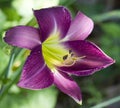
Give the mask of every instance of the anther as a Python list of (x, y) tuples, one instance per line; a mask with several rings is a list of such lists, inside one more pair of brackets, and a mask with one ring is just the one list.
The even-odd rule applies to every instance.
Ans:
[(68, 55), (64, 55), (66, 56), (63, 56), (63, 60), (66, 60), (68, 57)]
[(71, 53), (71, 57), (75, 56), (73, 55), (75, 54)]
[(69, 50), (69, 54), (73, 53), (72, 52), (72, 50)]

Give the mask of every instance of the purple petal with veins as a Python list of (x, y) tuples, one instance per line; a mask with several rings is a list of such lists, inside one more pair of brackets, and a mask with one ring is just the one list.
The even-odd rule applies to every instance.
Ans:
[(23, 48), (26, 48), (31, 50), (35, 47), (41, 44), (39, 30), (35, 28), (28, 26), (18, 26), (14, 27), (8, 30), (6, 33), (4, 38), (5, 42), (6, 42), (11, 45)]
[(68, 75), (65, 73), (58, 71), (60, 72), (56, 72), (52, 75), (54, 75), (54, 84), (64, 93), (68, 95), (74, 99), (77, 103), (82, 104), (82, 99), (80, 89), (76, 82)]
[(50, 8), (42, 9), (38, 10), (34, 10), (34, 13), (35, 15), (41, 30), (42, 40), (41, 38), (42, 42), (46, 40), (49, 37), (51, 33), (55, 33), (54, 34), (58, 32), (60, 32), (60, 38), (63, 38), (66, 34), (69, 28), (71, 21), (71, 17), (69, 11), (64, 7), (54, 7)]
[(83, 40), (87, 38), (92, 31), (94, 26), (94, 24), (92, 20), (81, 12), (79, 12), (76, 17), (72, 20), (70, 27), (67, 34), (66, 35), (65, 40)]
[[(99, 47), (92, 43), (84, 40), (75, 40), (77, 41), (72, 41), (64, 42), (64, 45), (69, 49), (71, 49), (74, 55), (73, 58), (73, 64), (70, 65), (72, 66), (67, 65), (69, 66), (64, 66), (64, 65), (59, 67), (58, 65), (57, 69), (58, 67), (58, 70), (69, 73), (80, 76), (83, 76), (90, 75), (97, 71), (107, 67), (115, 62), (115, 61), (104, 53)], [(74, 60), (75, 59), (77, 60)], [(69, 60), (68, 61), (69, 63)]]
[(53, 81), (53, 76), (50, 70), (46, 65), (42, 56), (41, 47), (39, 46), (34, 49), (32, 51), (30, 55), (27, 59), (27, 61), (26, 61), (24, 66), (23, 69), (20, 81), (19, 80), (18, 86), (19, 86), (23, 88), (36, 90), (38, 89), (42, 89), (47, 87), (51, 85), (52, 85)]

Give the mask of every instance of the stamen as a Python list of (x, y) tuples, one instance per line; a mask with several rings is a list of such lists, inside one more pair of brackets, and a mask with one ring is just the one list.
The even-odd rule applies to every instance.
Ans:
[(77, 58), (82, 59), (86, 57), (87, 56), (82, 56)]
[(71, 53), (71, 57), (75, 56), (73, 55), (75, 54)]
[(68, 59), (70, 60), (67, 60), (63, 62), (63, 66), (69, 67), (70, 66), (74, 65), (76, 61), (71, 59), (72, 60)]
[(63, 56), (63, 60), (66, 60), (68, 57), (68, 55), (64, 55), (66, 56)]
[(69, 54), (73, 53), (72, 52), (72, 50), (69, 50)]
[(67, 55), (64, 56), (65, 59), (62, 60), (64, 60), (61, 66), (65, 66), (68, 67), (74, 65), (77, 61), (86, 57), (87, 56), (83, 56), (79, 57), (73, 56), (74, 54), (72, 52), (71, 56)]

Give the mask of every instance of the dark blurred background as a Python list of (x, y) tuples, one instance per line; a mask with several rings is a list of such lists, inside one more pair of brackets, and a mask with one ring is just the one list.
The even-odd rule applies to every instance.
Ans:
[[(32, 13), (32, 9), (39, 9), (45, 7), (60, 5), (65, 6), (69, 9), (74, 17), (78, 11), (81, 11), (94, 20), (95, 26), (93, 31), (87, 40), (91, 41), (95, 43), (107, 54), (116, 60), (116, 63), (109, 67), (94, 74), (90, 76), (84, 77), (73, 77), (79, 85), (81, 89), (83, 97), (83, 105), (81, 106), (76, 103), (69, 97), (61, 92), (54, 86), (47, 89), (42, 90), (38, 91), (33, 91), (21, 89), (16, 86), (19, 77), (13, 82), (15, 83), (9, 84), (9, 82), (14, 78), (14, 74), (18, 72), (17, 70), (20, 68), (20, 64), (24, 63), (26, 56), (27, 51), (21, 51), (21, 52), (14, 62), (7, 82), (10, 87), (6, 91), (0, 100), (0, 108), (14, 108), (91, 108), (94, 106), (104, 102), (104, 101), (111, 100), (120, 95), (120, 0), (0, 0), (0, 56), (0, 86), (4, 82), (4, 78), (2, 76), (5, 72), (10, 56), (10, 53), (12, 48), (3, 42), (3, 37), (6, 30), (13, 26), (19, 25), (23, 25), (36, 26), (36, 22)], [(96, 108), (120, 108), (120, 101), (115, 102), (104, 107), (93, 107)], [(21, 58), (23, 59), (21, 62)]]

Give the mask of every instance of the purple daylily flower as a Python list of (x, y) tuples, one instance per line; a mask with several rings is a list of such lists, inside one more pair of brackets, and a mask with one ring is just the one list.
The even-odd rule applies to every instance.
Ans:
[(7, 43), (11, 45), (29, 49), (31, 52), (24, 65), (20, 81), (19, 80), (18, 86), (22, 87), (23, 88), (37, 90), (45, 88), (50, 86), (53, 84), (57, 86), (61, 91), (73, 98), (76, 102), (80, 104), (82, 103), (82, 99), (80, 89), (76, 82), (70, 77), (71, 73), (72, 75), (81, 76), (85, 76), (90, 75), (97, 71), (107, 67), (108, 66), (114, 63), (114, 60), (108, 56), (97, 46), (91, 42), (85, 40), (89, 34), (90, 34), (93, 29), (93, 21), (82, 13), (78, 12), (77, 16), (72, 20), (69, 12), (65, 7), (54, 7), (50, 8), (47, 8), (39, 10), (34, 10), (34, 14), (36, 18), (40, 28), (36, 28), (28, 26), (18, 26), (14, 27), (7, 31), (4, 39)]

